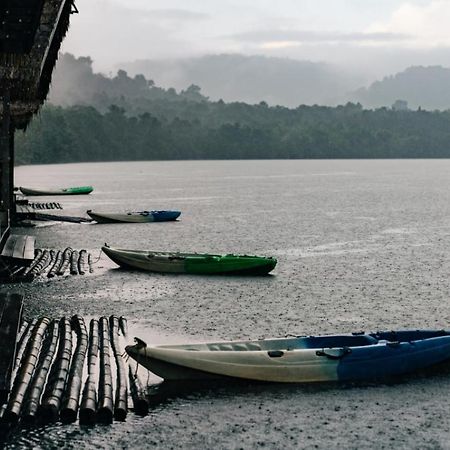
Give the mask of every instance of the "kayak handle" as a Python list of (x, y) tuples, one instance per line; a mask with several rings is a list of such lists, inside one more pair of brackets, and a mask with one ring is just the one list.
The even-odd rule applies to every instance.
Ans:
[(324, 356), (332, 360), (337, 360), (341, 359), (352, 352), (352, 350), (348, 347), (343, 347), (337, 350), (341, 353), (337, 354), (328, 353), (324, 350), (320, 350), (316, 351), (316, 355), (319, 356)]
[(136, 348), (140, 349), (142, 348), (146, 348), (147, 346), (146, 342), (140, 339), (141, 338), (134, 337), (134, 341), (136, 342)]

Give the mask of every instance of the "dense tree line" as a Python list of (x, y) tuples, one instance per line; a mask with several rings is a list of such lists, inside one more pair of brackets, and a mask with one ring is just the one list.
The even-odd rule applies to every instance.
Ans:
[(32, 123), (26, 133), (17, 132), (17, 163), (45, 163), (118, 160), (229, 159), (336, 158), (419, 158), (450, 157), (450, 111), (399, 111), (388, 108), (365, 110), (358, 103), (335, 107), (303, 106), (293, 109), (282, 107), (269, 107), (263, 102), (257, 105), (238, 103), (211, 102), (201, 96), (197, 87), (191, 87), (193, 99), (181, 97), (175, 93), (173, 102), (166, 99), (152, 100), (144, 98), (131, 106), (127, 97), (103, 110), (92, 106), (72, 106), (66, 108), (48, 105)]
[(109, 77), (93, 72), (91, 58), (77, 58), (67, 54), (61, 56), (59, 68), (56, 72), (50, 100), (60, 106), (47, 105), (33, 121), (26, 133), (17, 132), (17, 163), (78, 162), (83, 161), (187, 159), (358, 158), (413, 158), (450, 157), (450, 111), (412, 111), (398, 106), (365, 111), (360, 104), (349, 103), (344, 106), (332, 107), (303, 105), (292, 109), (280, 106), (269, 107), (264, 101), (254, 105), (238, 102), (211, 101), (201, 93), (200, 87), (193, 85), (179, 92), (172, 88), (163, 89), (141, 75), (131, 77), (121, 69), (115, 76)]

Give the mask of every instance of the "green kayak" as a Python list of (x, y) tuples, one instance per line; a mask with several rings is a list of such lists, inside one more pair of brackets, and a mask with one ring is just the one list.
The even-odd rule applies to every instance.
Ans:
[(80, 187), (72, 187), (60, 189), (33, 189), (24, 187), (20, 187), (21, 192), (25, 195), (32, 195), (36, 196), (40, 195), (44, 196), (44, 195), (48, 196), (53, 195), (77, 195), (90, 194), (93, 190), (93, 186), (82, 186)]
[(204, 274), (258, 275), (266, 275), (273, 270), (277, 263), (277, 260), (271, 257), (226, 254), (226, 255), (201, 254), (193, 253), (176, 253), (115, 249), (106, 245), (101, 248), (106, 255), (121, 267), (138, 269), (152, 272), (169, 273)]

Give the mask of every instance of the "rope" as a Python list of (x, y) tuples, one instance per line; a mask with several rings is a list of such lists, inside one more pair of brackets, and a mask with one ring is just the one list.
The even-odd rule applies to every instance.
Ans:
[(100, 259), (103, 252), (103, 251), (101, 248), (100, 251), (99, 255), (97, 259), (93, 261), (91, 261), (92, 264), (96, 264)]

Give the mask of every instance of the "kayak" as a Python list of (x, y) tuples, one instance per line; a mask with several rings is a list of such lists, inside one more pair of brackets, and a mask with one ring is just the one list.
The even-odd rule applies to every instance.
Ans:
[(88, 210), (87, 213), (90, 217), (98, 223), (146, 223), (151, 222), (174, 221), (179, 217), (181, 213), (180, 211), (160, 210), (150, 211), (130, 212), (122, 214), (112, 213), (101, 213)]
[(42, 195), (40, 196), (49, 195), (79, 195), (88, 194), (93, 191), (93, 186), (82, 186), (80, 187), (74, 187), (59, 189), (34, 189), (23, 187), (19, 188), (23, 194), (28, 195), (37, 196)]
[(136, 339), (137, 345), (126, 346), (126, 352), (141, 365), (165, 380), (196, 380), (229, 377), (241, 379), (271, 382), (300, 383), (342, 381), (364, 381), (382, 379), (414, 372), (436, 364), (450, 360), (450, 331), (419, 330), (415, 331), (382, 332), (367, 334), (330, 335), (248, 341), (236, 341), (178, 345), (148, 346), (141, 340)]
[(258, 275), (265, 275), (275, 268), (277, 260), (270, 257), (266, 257), (228, 254), (224, 255), (203, 254), (191, 253), (176, 253), (115, 249), (106, 245), (101, 248), (105, 254), (117, 264), (122, 267), (139, 269), (152, 272), (171, 273), (202, 274)]

